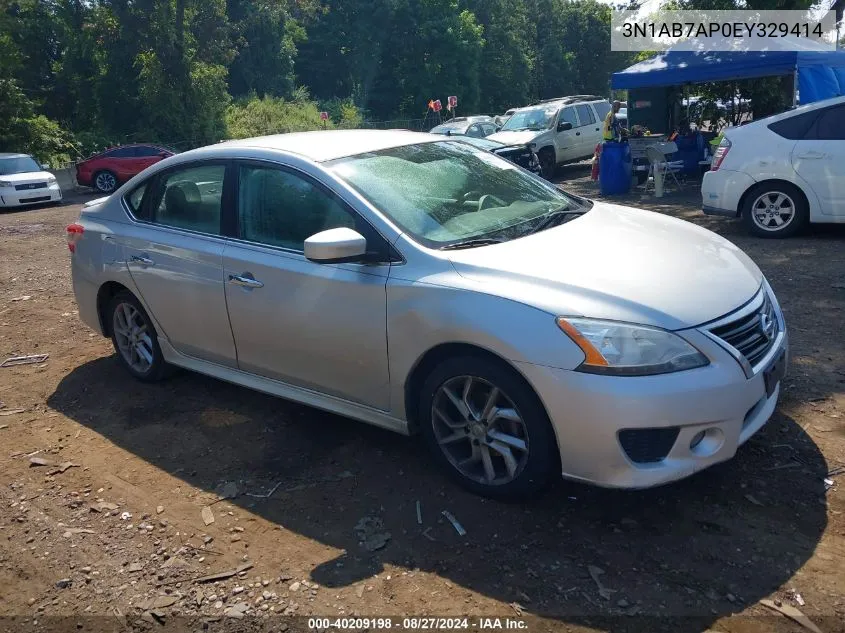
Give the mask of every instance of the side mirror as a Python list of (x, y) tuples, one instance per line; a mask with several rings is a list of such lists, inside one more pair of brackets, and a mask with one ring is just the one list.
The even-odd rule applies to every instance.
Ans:
[(571, 122), (563, 121), (562, 121), (558, 123), (557, 127), (557, 131), (560, 132), (570, 130), (572, 129), (572, 125)]
[(160, 151), (162, 152), (159, 152), (158, 156), (162, 158), (166, 158), (170, 156), (171, 155), (170, 153), (165, 151)]
[(498, 132), (502, 130), (502, 126), (500, 125), (495, 127), (495, 131)]
[(50, 165), (48, 164), (44, 163), (40, 165), (40, 166), (42, 170), (46, 171), (50, 169)]
[(356, 262), (362, 260), (366, 254), (366, 239), (360, 233), (348, 228), (334, 228), (317, 233), (304, 240), (304, 254), (307, 259), (314, 262), (326, 264), (331, 263)]

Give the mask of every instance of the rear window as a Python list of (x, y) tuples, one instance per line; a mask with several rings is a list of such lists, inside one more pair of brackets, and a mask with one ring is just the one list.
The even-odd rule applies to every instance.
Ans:
[(604, 120), (611, 109), (610, 103), (605, 101), (593, 103), (593, 106), (600, 120)]
[(818, 110), (786, 118), (772, 123), (768, 125), (769, 129), (783, 138), (790, 140), (799, 140), (804, 139), (818, 116)]

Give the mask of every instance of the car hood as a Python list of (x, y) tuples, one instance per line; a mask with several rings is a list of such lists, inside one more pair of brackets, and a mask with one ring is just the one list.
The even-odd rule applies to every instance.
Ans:
[(501, 244), (450, 252), (449, 257), (458, 274), (474, 283), (478, 289), (532, 305), (556, 315), (582, 316), (652, 325), (673, 330), (699, 325), (731, 312), (752, 298), (762, 283), (762, 273), (750, 258), (733, 244), (714, 233), (688, 222), (653, 212), (596, 202), (588, 213), (563, 225)]
[(541, 135), (545, 134), (548, 130), (533, 131), (531, 130), (521, 130), (517, 131), (499, 131), (485, 138), (503, 143), (507, 145), (523, 145), (532, 142)]
[(0, 175), (0, 180), (10, 182), (14, 184), (23, 184), (40, 182), (44, 182), (48, 180), (48, 178), (54, 178), (53, 174), (43, 171), (39, 171), (37, 172), (32, 172), (4, 175)]

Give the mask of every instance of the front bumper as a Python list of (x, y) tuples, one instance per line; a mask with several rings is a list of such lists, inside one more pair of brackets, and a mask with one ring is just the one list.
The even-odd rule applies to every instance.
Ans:
[(11, 187), (5, 187), (0, 190), (0, 207), (6, 208), (28, 206), (40, 204), (46, 204), (58, 202), (62, 200), (62, 194), (60, 186), (54, 183), (45, 188), (18, 191)]
[[(622, 488), (648, 488), (681, 479), (734, 456), (738, 448), (763, 426), (774, 412), (780, 391), (779, 383), (767, 397), (763, 368), (749, 376), (733, 355), (716, 340), (697, 329), (678, 332), (711, 359), (707, 367), (671, 374), (641, 377), (611, 377), (520, 363), (519, 368), (534, 387), (546, 407), (556, 434), (564, 477), (605, 487)], [(649, 463), (634, 462), (629, 455), (630, 447), (623, 448), (624, 432), (647, 430), (669, 431), (670, 439), (663, 458)], [(788, 336), (785, 328), (767, 355), (766, 366), (782, 352), (788, 354)], [(691, 449), (691, 443), (700, 431), (707, 431), (706, 441)]]

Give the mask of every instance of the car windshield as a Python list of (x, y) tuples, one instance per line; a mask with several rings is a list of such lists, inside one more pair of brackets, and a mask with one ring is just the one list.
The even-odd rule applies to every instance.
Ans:
[(512, 163), (461, 141), (439, 141), (399, 147), (347, 157), (327, 163), (327, 167), (349, 184), (417, 241), (430, 248), (438, 248), (472, 240), (488, 239), (503, 242), (529, 234), (550, 214), (560, 211), (581, 212), (584, 208), (553, 185), (521, 170)]
[(550, 127), (557, 111), (557, 106), (550, 106), (548, 107), (538, 107), (515, 112), (503, 125), (502, 130), (543, 130)]
[(449, 133), (456, 135), (463, 135), (471, 123), (461, 122), (459, 123), (453, 123), (443, 124), (436, 126), (430, 130), (430, 133), (435, 134), (445, 135)]
[(38, 172), (42, 171), (41, 167), (30, 155), (10, 158), (0, 158), (0, 176), (25, 173)]

